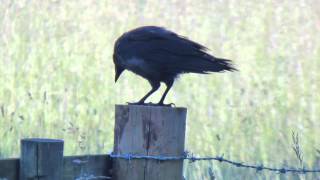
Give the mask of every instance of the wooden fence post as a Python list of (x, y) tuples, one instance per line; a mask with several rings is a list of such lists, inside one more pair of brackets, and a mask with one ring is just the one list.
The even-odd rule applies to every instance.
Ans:
[[(124, 154), (158, 156), (182, 156), (184, 152), (186, 120), (186, 108), (178, 108), (149, 106), (127, 105), (116, 105), (115, 110), (114, 148), (113, 153), (117, 155)], [(133, 159), (129, 161), (124, 159), (114, 159), (113, 168), (113, 178), (116, 180), (183, 180), (183, 160), (164, 161), (137, 159)]]
[(49, 139), (21, 139), (21, 148), (20, 171), (20, 180), (27, 180), (31, 179), (38, 180), (38, 179), (45, 180), (62, 180), (63, 160), (63, 140)]

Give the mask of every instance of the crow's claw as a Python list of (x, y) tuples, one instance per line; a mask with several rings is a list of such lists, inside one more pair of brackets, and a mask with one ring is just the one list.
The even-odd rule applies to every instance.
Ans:
[(136, 102), (130, 103), (132, 102), (127, 102), (128, 105), (137, 105), (152, 106), (157, 106), (172, 107), (176, 107), (174, 103), (165, 104), (161, 103), (157, 103), (157, 104), (149, 102), (149, 103), (140, 102)]
[(156, 106), (160, 106), (171, 107), (176, 107), (174, 103), (165, 104), (161, 103), (157, 103), (159, 104), (156, 104)]
[(128, 105), (146, 105), (146, 103), (142, 102), (127, 102)]

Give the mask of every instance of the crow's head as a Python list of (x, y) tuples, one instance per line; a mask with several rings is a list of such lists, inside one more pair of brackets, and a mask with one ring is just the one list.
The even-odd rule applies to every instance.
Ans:
[(113, 58), (113, 59), (115, 67), (115, 81), (116, 83), (121, 74), (125, 69), (120, 65), (116, 55), (114, 53)]

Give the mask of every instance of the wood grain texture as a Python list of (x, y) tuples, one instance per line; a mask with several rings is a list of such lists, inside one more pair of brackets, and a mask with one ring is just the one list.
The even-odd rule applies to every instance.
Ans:
[(63, 175), (63, 180), (69, 180), (76, 179), (82, 177), (88, 176), (95, 177), (111, 177), (111, 173), (112, 163), (111, 159), (109, 155), (82, 155), (80, 156), (68, 156), (64, 158)]
[[(149, 106), (124, 105), (116, 105), (114, 144), (114, 154), (154, 155), (171, 156), (181, 156), (184, 152), (185, 137), (186, 117), (186, 108), (180, 108), (163, 107)], [(170, 180), (179, 180), (183, 179), (182, 173), (183, 169), (183, 161), (167, 161), (161, 162), (153, 160), (129, 160), (115, 159), (114, 164), (113, 177), (117, 180)]]
[(63, 157), (63, 140), (45, 139), (22, 139), (21, 142), (21, 148), (20, 171), (20, 179), (23, 180), (33, 179), (50, 180), (58, 180), (62, 179)]
[(19, 176), (19, 159), (13, 158), (9, 158), (11, 159), (5, 159), (1, 160), (0, 158), (0, 179), (13, 180), (18, 180)]

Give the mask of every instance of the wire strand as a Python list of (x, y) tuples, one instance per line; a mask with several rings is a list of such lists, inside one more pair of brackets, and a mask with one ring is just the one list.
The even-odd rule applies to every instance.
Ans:
[(248, 163), (234, 161), (232, 160), (226, 159), (222, 156), (218, 156), (210, 157), (211, 156), (204, 157), (200, 157), (194, 156), (192, 153), (186, 152), (181, 156), (157, 156), (143, 155), (121, 154), (115, 154), (111, 153), (110, 156), (111, 158), (115, 158), (129, 160), (129, 161), (133, 159), (144, 159), (149, 160), (166, 161), (187, 160), (191, 162), (202, 161), (217, 161), (221, 163), (223, 162), (232, 165), (236, 167), (243, 168), (255, 169), (257, 171), (263, 171), (263, 170), (285, 174), (286, 173), (296, 173), (300, 174), (313, 173), (320, 173), (320, 169), (308, 169), (304, 168), (286, 167), (275, 168), (262, 165), (264, 164), (256, 165)]

